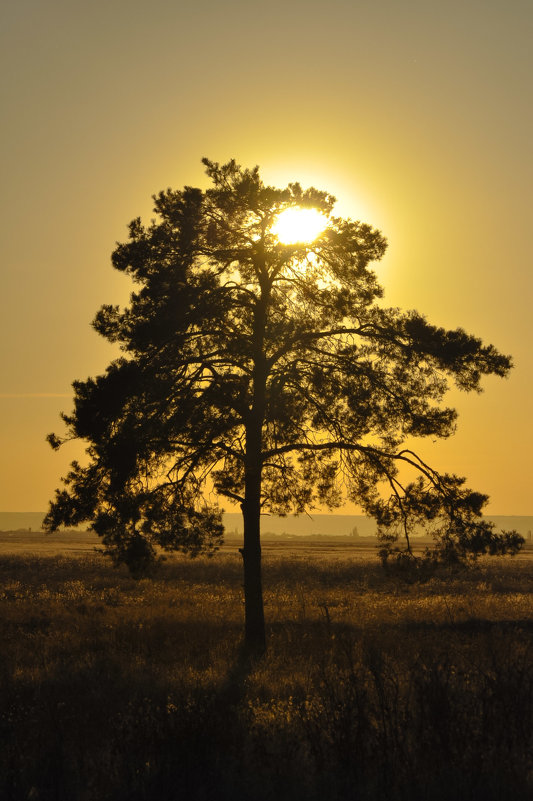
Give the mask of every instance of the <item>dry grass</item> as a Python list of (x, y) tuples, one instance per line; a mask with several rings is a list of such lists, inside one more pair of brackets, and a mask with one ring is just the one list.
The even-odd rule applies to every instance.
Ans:
[(136, 581), (89, 552), (76, 556), (0, 555), (1, 650), (0, 673), (0, 795), (1, 799), (110, 800), (243, 799), (301, 801), (473, 799), (529, 799), (533, 790), (533, 738), (532, 561), (492, 560), (461, 576), (435, 578), (423, 585), (401, 585), (383, 574), (375, 558), (316, 558), (316, 551), (278, 554), (266, 552), (264, 585), (269, 637), (268, 655), (252, 666), (241, 661), (239, 649), (243, 615), (240, 556), (228, 551), (211, 560), (169, 559), (152, 578)]

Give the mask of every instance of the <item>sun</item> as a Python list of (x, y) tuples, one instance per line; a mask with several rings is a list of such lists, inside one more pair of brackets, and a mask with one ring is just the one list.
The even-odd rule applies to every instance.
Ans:
[(316, 209), (308, 208), (291, 207), (285, 210), (278, 215), (272, 229), (272, 231), (277, 237), (280, 242), (287, 245), (292, 244), (309, 243), (313, 241), (323, 232), (327, 225), (328, 220), (326, 215)]

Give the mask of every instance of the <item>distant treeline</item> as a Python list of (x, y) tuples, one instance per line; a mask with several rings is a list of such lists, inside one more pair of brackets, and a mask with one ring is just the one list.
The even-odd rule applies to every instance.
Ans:
[[(264, 535), (289, 536), (315, 536), (372, 537), (376, 535), (376, 524), (374, 520), (362, 515), (318, 514), (295, 516), (291, 515), (284, 517), (272, 515), (264, 515), (262, 519), (262, 530)], [(0, 512), (0, 531), (40, 530), (45, 512)], [(510, 530), (515, 529), (529, 541), (533, 530), (533, 516), (488, 516), (498, 529)], [(240, 535), (243, 530), (242, 515), (238, 513), (225, 513), (224, 524), (228, 535)]]
[[(261, 523), (263, 535), (314, 536), (375, 537), (377, 528), (376, 522), (371, 518), (360, 515), (314, 514), (309, 516), (305, 515), (280, 517), (272, 515), (264, 515)], [(533, 516), (489, 516), (489, 520), (493, 521), (498, 529), (510, 530), (514, 529), (527, 539), (533, 530)], [(243, 530), (242, 515), (235, 513), (223, 515), (227, 533), (241, 534)], [(418, 534), (423, 535), (422, 528)]]

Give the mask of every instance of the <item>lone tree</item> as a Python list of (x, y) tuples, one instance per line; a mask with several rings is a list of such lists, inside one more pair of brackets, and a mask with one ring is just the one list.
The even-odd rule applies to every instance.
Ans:
[[(124, 562), (138, 574), (156, 557), (156, 546), (196, 554), (215, 551), (223, 538), (222, 509), (206, 500), (216, 494), (241, 505), (244, 522), (245, 643), (253, 650), (266, 647), (261, 577), (260, 512), (284, 514), (324, 506), (335, 509), (348, 497), (379, 521), (384, 559), (412, 557), (409, 534), (422, 520), (432, 527), (436, 545), (427, 558), (466, 560), (481, 553), (515, 552), (522, 540), (514, 531), (498, 534), (480, 517), (486, 496), (468, 490), (457, 476), (439, 474), (402, 443), (414, 437), (447, 437), (455, 431), (456, 411), (440, 405), (451, 378), (464, 391), (478, 390), (482, 374), (507, 375), (511, 359), (460, 329), (449, 331), (432, 326), (418, 313), (383, 307), (378, 302), (383, 293), (369, 264), (383, 256), (387, 240), (369, 225), (334, 217), (332, 195), (292, 183), (285, 190), (263, 185), (257, 168), (244, 170), (233, 160), (223, 165), (203, 159), (212, 188), (163, 191), (154, 200), (158, 218), (145, 228), (137, 218), (129, 225), (129, 241), (113, 251), (113, 267), (130, 275), (138, 286), (126, 308), (104, 304), (92, 324), (98, 333), (121, 346), (124, 356), (112, 362), (103, 375), (74, 383), (74, 411), (63, 416), (68, 435), (47, 438), (55, 449), (72, 437), (88, 440), (86, 466), (74, 461), (46, 516), (46, 529), (89, 521), (116, 563)], [(322, 231), (311, 238), (291, 228), (288, 209), (322, 217)], [(414, 471), (415, 479), (406, 483), (404, 467)]]

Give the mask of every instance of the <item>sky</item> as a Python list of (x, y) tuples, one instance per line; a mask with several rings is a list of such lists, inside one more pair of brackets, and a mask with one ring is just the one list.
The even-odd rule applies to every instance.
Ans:
[(2, 101), (1, 158), (0, 511), (44, 511), (69, 463), (84, 450), (75, 442), (54, 453), (44, 440), (49, 431), (61, 432), (60, 411), (71, 411), (71, 381), (101, 373), (117, 352), (89, 326), (102, 303), (128, 303), (129, 281), (111, 268), (110, 255), (117, 241), (125, 241), (131, 218), (152, 219), (152, 195), (167, 187), (206, 186), (201, 157), (222, 162), (234, 157), (243, 166), (259, 165), (265, 182), (281, 187), (294, 180), (336, 195), (336, 213), (372, 224), (388, 236), (388, 253), (376, 267), (388, 304), (421, 311), (433, 324), (463, 328), (513, 356), (515, 367), (507, 380), (489, 378), (482, 395), (451, 394), (459, 413), (459, 429), (452, 439), (419, 447), (435, 467), (467, 476), (469, 485), (490, 495), (489, 514), (532, 514), (532, 405), (533, 387), (531, 234), (532, 230), (532, 74), (533, 6), (529, 0), (402, 0), (327, 0), (232, 0), (91, 0), (7, 0), (0, 15)]

